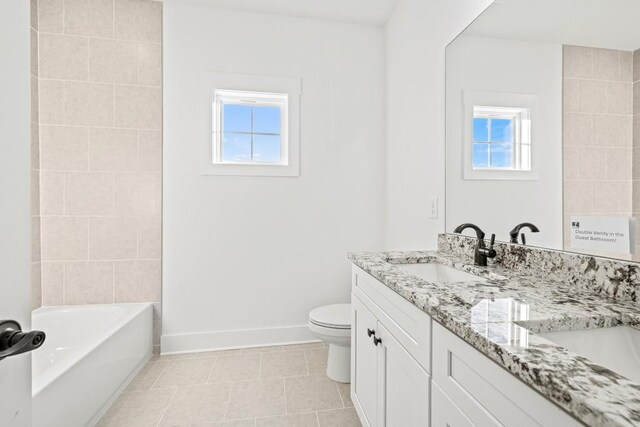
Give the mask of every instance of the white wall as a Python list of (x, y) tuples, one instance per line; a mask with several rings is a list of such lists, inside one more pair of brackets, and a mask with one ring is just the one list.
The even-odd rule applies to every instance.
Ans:
[[(447, 195), (446, 226), (449, 233), (458, 225), (465, 222), (471, 222), (481, 227), (488, 235), (495, 233), (498, 240), (509, 241), (509, 232), (517, 223), (532, 222), (542, 231), (533, 235), (526, 230), (528, 244), (539, 246), (562, 249), (562, 50), (561, 44), (517, 41), (482, 37), (460, 36), (447, 50), (447, 170), (446, 191)], [(502, 180), (462, 180), (463, 132), (463, 110), (462, 97), (463, 91), (493, 92), (538, 95), (537, 109), (532, 112), (532, 146), (539, 176), (537, 180), (524, 181)]]
[[(384, 168), (384, 55), (383, 32), (380, 27), (230, 11), (176, 0), (164, 0), (164, 99), (163, 316), (162, 352), (171, 352), (313, 339), (306, 328), (308, 310), (324, 304), (350, 301), (350, 265), (346, 257), (347, 251), (374, 250), (382, 248)], [(301, 176), (297, 178), (231, 177), (200, 175), (200, 123), (198, 73), (203, 70), (283, 76), (302, 78), (301, 125)]]
[[(433, 249), (436, 245), (437, 233), (444, 231), (445, 152), (445, 46), (490, 4), (491, 0), (465, 0), (461, 1), (439, 0), (401, 0), (385, 28), (387, 119), (385, 225), (385, 246), (392, 249)], [(429, 219), (431, 197), (439, 197), (439, 219)]]

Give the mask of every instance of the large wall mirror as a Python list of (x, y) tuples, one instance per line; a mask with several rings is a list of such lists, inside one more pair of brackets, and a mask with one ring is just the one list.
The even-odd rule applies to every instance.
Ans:
[(446, 100), (447, 125), (446, 226), (448, 233), (463, 222), (474, 222), (488, 234), (495, 233), (497, 240), (509, 241), (514, 237), (509, 233), (516, 225), (525, 222), (535, 224), (539, 233), (524, 227), (516, 237), (520, 245), (525, 234), (525, 244), (624, 259), (640, 259), (640, 240), (635, 239), (635, 217), (640, 216), (640, 0), (497, 0), (447, 47)]

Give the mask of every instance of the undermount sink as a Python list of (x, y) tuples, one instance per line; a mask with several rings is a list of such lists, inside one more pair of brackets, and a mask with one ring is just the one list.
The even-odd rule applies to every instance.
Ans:
[(539, 333), (538, 335), (579, 355), (587, 358), (597, 364), (613, 371), (631, 380), (640, 382), (640, 330), (625, 326), (570, 331)]
[(448, 266), (438, 263), (418, 263), (414, 264), (393, 264), (401, 270), (430, 282), (448, 282), (471, 281), (485, 281), (485, 279), (469, 273), (464, 272)]

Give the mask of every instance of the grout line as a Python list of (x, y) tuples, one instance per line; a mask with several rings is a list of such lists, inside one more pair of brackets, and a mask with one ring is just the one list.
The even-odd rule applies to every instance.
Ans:
[(303, 350), (304, 356), (307, 372), (307, 376), (310, 375), (309, 362), (307, 356), (307, 349)]
[[(218, 361), (218, 357), (215, 357), (213, 361), (213, 363), (208, 375), (207, 376), (207, 380), (206, 378), (205, 384), (211, 384), (210, 381), (215, 368)], [(185, 360), (189, 360), (191, 359), (187, 359)], [(202, 359), (205, 360), (207, 359)]]
[(97, 39), (101, 40), (110, 41), (128, 42), (135, 43), (139, 43), (151, 45), (162, 46), (162, 42), (156, 42), (144, 40), (140, 40), (123, 38), (112, 37), (108, 37), (97, 35), (87, 35), (55, 32), (43, 31), (38, 30), (39, 33), (47, 35), (59, 36), (78, 37)]
[(166, 406), (162, 411), (162, 414), (157, 423), (156, 426), (160, 425), (165, 416), (167, 411), (176, 395), (178, 390), (178, 388), (176, 388), (173, 393), (169, 401)]
[(339, 388), (338, 383), (336, 383), (336, 387), (344, 409), (345, 407), (346, 409), (346, 404), (345, 399), (344, 399), (340, 390), (340, 386)]
[(223, 416), (223, 420), (227, 420), (227, 413), (229, 408), (230, 400), (234, 387), (236, 383), (234, 382), (231, 383), (231, 388), (230, 388), (228, 397), (225, 409), (225, 412)]
[(287, 398), (286, 389), (286, 378), (283, 377), (282, 379), (283, 383), (283, 389), (285, 409), (285, 415), (289, 414)]
[(320, 426), (319, 416), (318, 411), (315, 412), (316, 418), (316, 420), (318, 427)]
[(48, 77), (44, 78), (37, 78), (40, 80), (50, 82), (59, 82), (80, 83), (84, 84), (109, 85), (115, 86), (134, 87), (138, 87), (158, 89), (162, 89), (162, 85), (149, 85), (133, 83), (115, 82), (111, 81), (89, 80), (83, 80), (64, 78), (55, 78)]

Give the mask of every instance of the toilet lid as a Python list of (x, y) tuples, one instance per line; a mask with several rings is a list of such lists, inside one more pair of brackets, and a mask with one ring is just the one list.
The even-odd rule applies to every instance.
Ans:
[(309, 320), (316, 325), (339, 329), (347, 329), (351, 327), (351, 308), (350, 304), (334, 304), (316, 308), (309, 313)]

